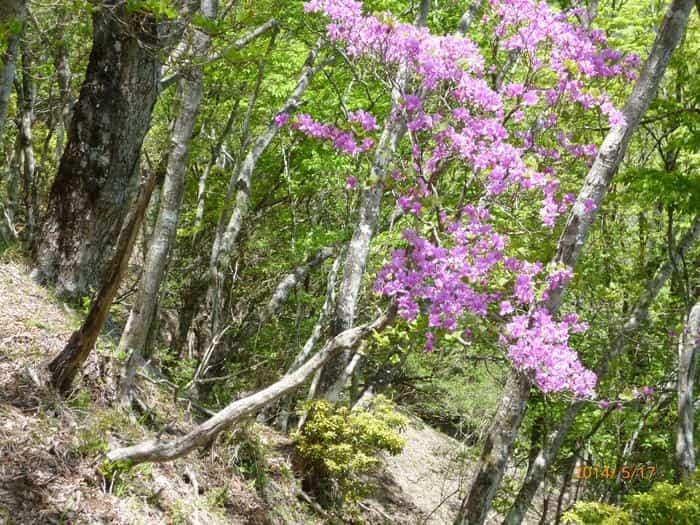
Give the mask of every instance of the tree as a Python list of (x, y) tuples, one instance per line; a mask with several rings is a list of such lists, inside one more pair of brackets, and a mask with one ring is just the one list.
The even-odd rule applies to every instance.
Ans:
[[(407, 91), (410, 81), (409, 69), (404, 66), (398, 69), (391, 94), (391, 107), (390, 114), (386, 119), (373, 157), (368, 180), (372, 181), (370, 186), (362, 190), (357, 220), (344, 262), (344, 268), (333, 315), (330, 322), (332, 332), (337, 334), (352, 327), (355, 321), (357, 304), (362, 280), (367, 264), (370, 246), (377, 229), (378, 221), (385, 189), (385, 178), (400, 143), (406, 132), (405, 122), (400, 118), (402, 96)], [(350, 362), (350, 351), (340, 354), (325, 366), (321, 374), (318, 393), (331, 399), (336, 396), (331, 392), (336, 392), (344, 386), (343, 371)], [(418, 7), (415, 23), (417, 27), (425, 26), (431, 2), (423, 0)], [(343, 384), (334, 388), (334, 384), (340, 380)]]
[[(595, 371), (599, 379), (605, 378), (611, 363), (623, 350), (631, 333), (639, 329), (648, 316), (650, 307), (669, 279), (677, 266), (686, 256), (700, 235), (700, 218), (696, 218), (691, 227), (682, 238), (670, 259), (664, 262), (657, 271), (643, 293), (637, 300), (627, 320), (608, 348), (599, 359)], [(521, 523), (537, 491), (575, 421), (584, 407), (583, 401), (569, 405), (557, 422), (556, 427), (547, 438), (545, 444), (530, 464), (529, 469), (514, 502), (503, 523), (513, 524)]]
[[(119, 396), (122, 403), (128, 403), (136, 369), (142, 363), (148, 333), (155, 314), (158, 292), (166, 269), (166, 265), (175, 237), (183, 194), (186, 165), (192, 134), (202, 95), (202, 67), (199, 63), (206, 58), (210, 45), (210, 37), (203, 29), (194, 29), (192, 58), (193, 66), (183, 73), (179, 83), (181, 95), (180, 109), (173, 128), (172, 139), (173, 147), (168, 160), (158, 215), (149, 246), (135, 302), (119, 343), (119, 351), (128, 357), (119, 385)], [(213, 22), (216, 18), (217, 5), (215, 0), (203, 0), (200, 7), (201, 13), (206, 21)]]
[[(279, 118), (286, 118), (295, 111), (301, 103), (301, 98), (316, 74), (329, 63), (328, 59), (319, 60), (323, 42), (320, 38), (309, 52), (293, 90), (278, 111), (274, 119), (268, 122), (264, 130), (250, 142), (250, 147), (240, 163), (237, 173), (231, 179), (223, 209), (220, 215), (214, 240), (212, 245), (207, 278), (207, 286), (203, 308), (200, 315), (206, 319), (204, 328), (200, 326), (203, 354), (209, 353), (213, 358), (212, 364), (221, 362), (221, 354), (226, 352), (217, 346), (219, 341), (228, 329), (224, 313), (226, 303), (225, 292), (228, 280), (227, 271), (236, 248), (237, 242), (250, 206), (251, 185), (258, 162), (280, 129)], [(215, 368), (207, 364), (204, 375), (210, 374)]]
[(157, 171), (151, 170), (143, 182), (134, 204), (130, 209), (118, 238), (112, 258), (109, 262), (103, 283), (93, 299), (85, 319), (79, 328), (71, 336), (64, 349), (47, 364), (51, 377), (51, 385), (64, 395), (68, 393), (75, 377), (89, 356), (102, 329), (125, 273), (137, 234), (159, 175)]
[(697, 364), (697, 354), (700, 347), (700, 303), (696, 303), (687, 313), (686, 320), (682, 333), (679, 338), (678, 349), (678, 411), (679, 417), (676, 444), (676, 459), (678, 467), (677, 478), (682, 481), (688, 480), (696, 469), (694, 442), (694, 400), (693, 395), (694, 381)]
[[(625, 123), (612, 128), (606, 137), (586, 178), (560, 240), (555, 261), (573, 268), (576, 264), (595, 216), (594, 211), (601, 203), (624, 155), (627, 145), (639, 122), (654, 96), (673, 52), (684, 35), (692, 2), (686, 1), (673, 1), (667, 12), (646, 62), (623, 111)], [(489, 432), (479, 465), (479, 471), (467, 497), (464, 501), (456, 522), (471, 525), (483, 523), (502, 476), (506, 462), (526, 408), (530, 387), (529, 381), (520, 374), (510, 375), (506, 384), (503, 397), (496, 414), (493, 427)], [(547, 307), (550, 312), (556, 312), (560, 306), (561, 290), (550, 297)]]
[(9, 101), (15, 73), (16, 64), (21, 36), (26, 15), (26, 8), (24, 0), (14, 0), (4, 2), (0, 16), (0, 32), (6, 45), (1, 58), (2, 64), (0, 71), (0, 138), (3, 136)]
[(58, 296), (74, 299), (91, 294), (90, 290), (99, 286), (128, 207), (135, 185), (139, 155), (159, 90), (159, 79), (162, 49), (155, 16), (148, 12), (129, 9), (125, 3), (104, 2), (95, 6), (93, 14), (93, 44), (85, 79), (75, 106), (67, 144), (51, 188), (48, 205), (34, 253), (35, 269), (33, 275), (40, 282), (54, 284)]

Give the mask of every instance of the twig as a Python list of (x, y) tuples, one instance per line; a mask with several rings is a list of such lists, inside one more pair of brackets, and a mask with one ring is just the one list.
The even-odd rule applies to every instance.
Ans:
[(316, 502), (307, 494), (302, 490), (298, 490), (297, 495), (299, 498), (303, 500), (311, 506), (315, 512), (322, 516), (322, 517), (327, 519), (330, 518), (329, 514)]

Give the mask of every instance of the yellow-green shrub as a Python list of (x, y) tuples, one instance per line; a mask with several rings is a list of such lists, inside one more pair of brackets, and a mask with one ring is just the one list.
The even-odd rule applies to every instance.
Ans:
[(573, 510), (564, 514), (564, 523), (579, 525), (599, 524), (606, 525), (694, 525), (700, 523), (700, 486), (696, 477), (696, 481), (680, 484), (673, 484), (666, 482), (657, 482), (648, 492), (630, 495), (624, 498), (622, 507), (593, 502), (580, 502), (575, 505)]
[(700, 523), (700, 487), (697, 483), (673, 484), (665, 482), (660, 482), (655, 484), (649, 492), (627, 496), (624, 506), (632, 516), (635, 523), (661, 525), (696, 525)]
[(563, 523), (573, 525), (632, 525), (631, 518), (628, 512), (619, 507), (603, 503), (593, 502), (579, 502), (574, 505), (574, 510), (565, 513), (563, 517)]
[(341, 506), (345, 503), (355, 501), (366, 493), (367, 486), (359, 479), (358, 475), (369, 471), (381, 464), (378, 455), (382, 450), (396, 455), (403, 449), (404, 441), (398, 433), (407, 423), (406, 418), (395, 411), (390, 403), (384, 398), (378, 398), (369, 409), (352, 412), (346, 407), (336, 407), (324, 400), (306, 403), (303, 408), (309, 412), (303, 429), (293, 434), (298, 466), (304, 473), (305, 487), (319, 497), (323, 504)]

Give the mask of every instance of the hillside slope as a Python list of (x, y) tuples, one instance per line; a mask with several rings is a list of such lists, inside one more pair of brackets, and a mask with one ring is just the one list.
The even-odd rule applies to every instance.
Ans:
[[(79, 314), (53, 299), (48, 291), (32, 282), (21, 262), (4, 262), (0, 264), (0, 523), (149, 523), (263, 524), (270, 523), (319, 523), (331, 521), (300, 499), (299, 483), (292, 474), (289, 459), (290, 439), (265, 427), (251, 424), (244, 429), (228, 432), (207, 450), (172, 463), (140, 466), (127, 474), (115, 475), (101, 470), (103, 452), (109, 447), (153, 435), (181, 433), (195, 424), (196, 415), (180, 402), (173, 411), (172, 395), (145, 381), (138, 386), (147, 411), (139, 420), (110, 405), (115, 364), (109, 352), (114, 342), (104, 335), (93, 353), (74, 392), (64, 401), (36, 387), (28, 371), (60, 350), (79, 320)], [(459, 501), (461, 444), (412, 418), (405, 435), (407, 443), (401, 455), (386, 458), (386, 469), (370, 478), (377, 488), (374, 496), (361, 503), (362, 520), (368, 523), (450, 524)]]

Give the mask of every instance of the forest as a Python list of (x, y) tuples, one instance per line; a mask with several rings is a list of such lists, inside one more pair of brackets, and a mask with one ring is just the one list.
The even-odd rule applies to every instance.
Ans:
[(696, 474), (695, 410), (700, 404), (694, 385), (700, 348), (700, 0), (0, 0), (0, 523), (237, 524), (608, 524), (700, 524), (700, 474)]

